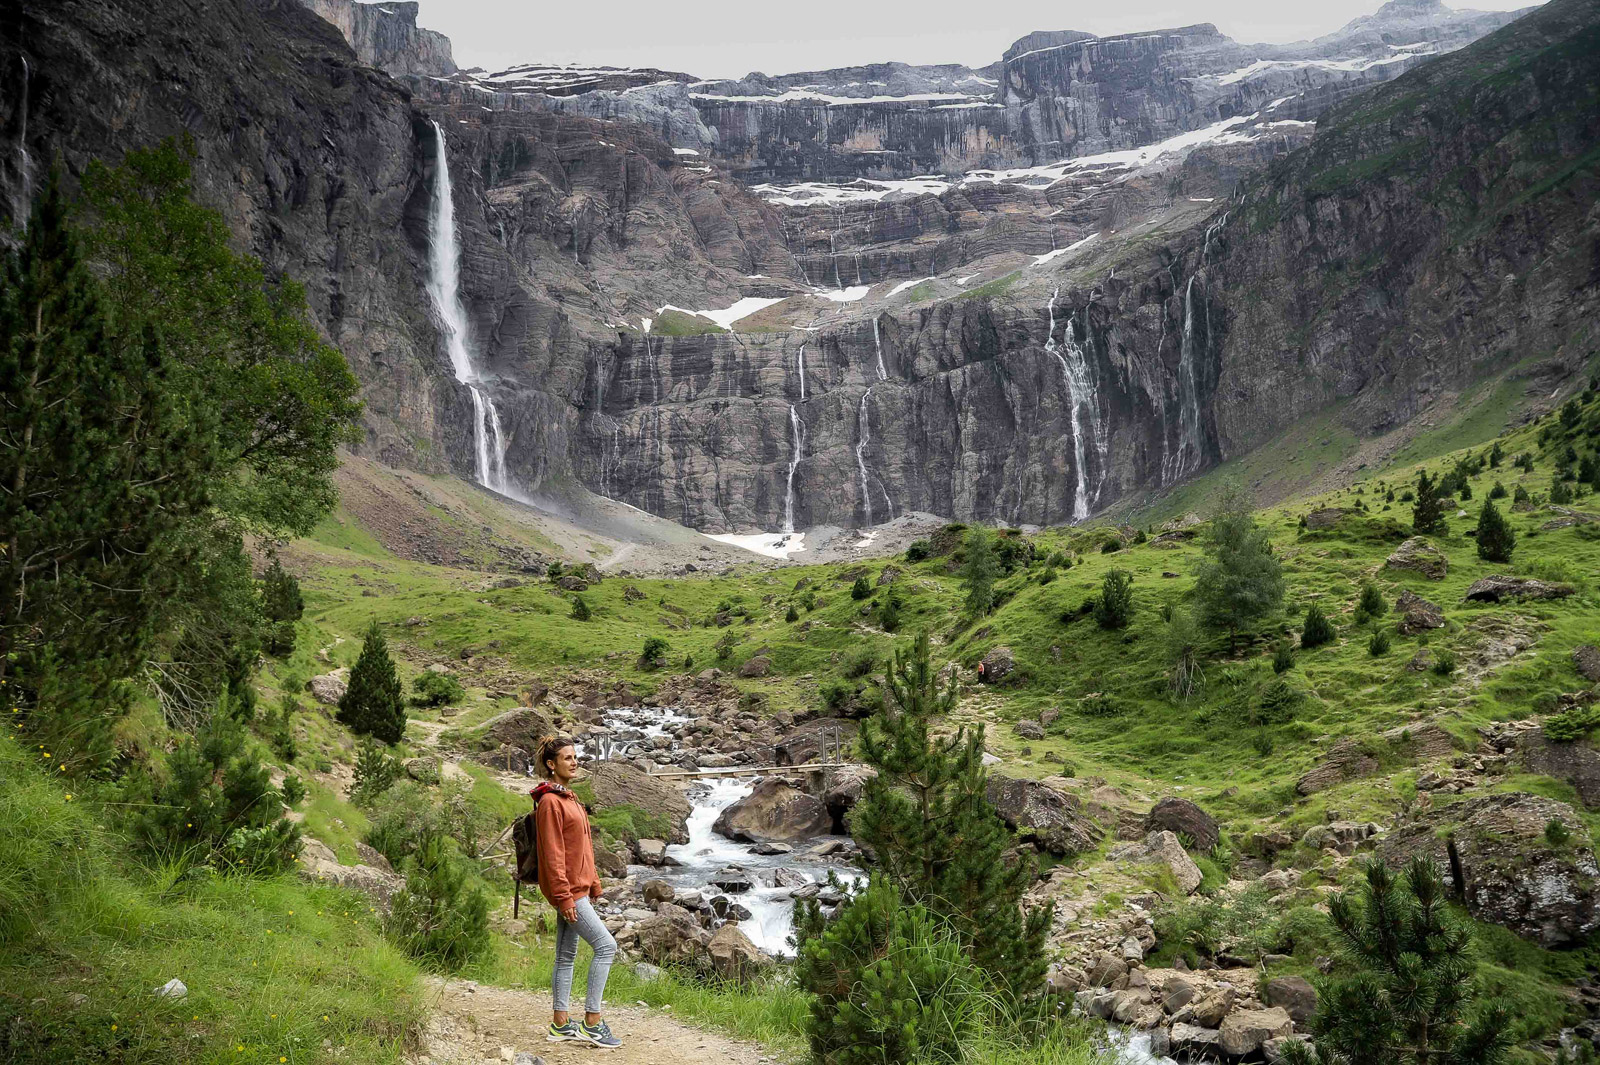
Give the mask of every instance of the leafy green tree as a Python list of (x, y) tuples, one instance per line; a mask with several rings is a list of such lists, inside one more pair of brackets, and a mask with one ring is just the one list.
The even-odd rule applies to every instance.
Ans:
[(490, 945), (487, 897), (480, 886), (468, 882), (468, 869), (456, 851), (454, 842), (442, 833), (432, 831), (424, 836), (414, 854), (405, 861), (406, 890), (396, 895), (386, 926), (389, 937), (409, 953), (443, 971), (455, 971), (484, 953)]
[(1130, 623), (1133, 610), (1131, 585), (1133, 576), (1125, 570), (1113, 568), (1103, 577), (1101, 593), (1095, 604), (1095, 617), (1100, 627), (1111, 630), (1124, 628)]
[(361, 651), (352, 670), (347, 690), (339, 700), (337, 719), (359, 735), (367, 735), (389, 745), (398, 743), (405, 733), (406, 717), (402, 687), (395, 664), (388, 651), (385, 638), (375, 619), (367, 629)]
[(244, 725), (224, 700), (196, 735), (182, 739), (168, 758), (164, 775), (155, 780), (136, 778), (130, 785), (135, 835), (154, 853), (212, 862), (249, 872), (274, 873), (289, 868), (299, 848), (299, 827), (282, 817), (283, 796), (271, 783), (269, 772), (250, 749)]
[(293, 652), (296, 636), (295, 624), (303, 617), (304, 606), (302, 594), (297, 580), (283, 568), (279, 560), (275, 557), (260, 579), (260, 592), (263, 614), (268, 625), (267, 652), (284, 658)]
[(1508, 522), (1491, 501), (1486, 501), (1480, 514), (1477, 530), (1477, 551), (1480, 558), (1494, 562), (1509, 562), (1515, 545), (1515, 535)]
[(1417, 534), (1441, 534), (1444, 530), (1443, 507), (1440, 501), (1440, 488), (1425, 470), (1420, 472), (1416, 490), (1416, 498), (1413, 508), (1413, 528)]
[(1307, 650), (1333, 642), (1336, 638), (1336, 631), (1317, 603), (1313, 602), (1307, 609), (1302, 628), (1300, 644), (1301, 648)]
[(175, 368), (166, 343), (149, 327), (119, 337), (69, 221), (54, 174), (39, 197), (21, 246), (0, 257), (0, 495), (0, 680), (8, 683), (29, 737), (54, 749), (75, 769), (95, 767), (111, 757), (110, 730), (124, 703), (118, 686), (140, 669), (162, 625), (163, 614), (193, 571), (198, 550), (182, 531), (210, 505), (210, 485), (220, 460), (210, 444), (214, 415), (172, 384)]
[(1197, 574), (1195, 593), (1202, 620), (1208, 625), (1227, 629), (1232, 642), (1240, 628), (1248, 626), (1280, 609), (1285, 588), (1281, 567), (1272, 553), (1267, 531), (1255, 524), (1249, 497), (1236, 485), (1226, 486), (1212, 519), (1205, 547), (1206, 557)]
[(966, 537), (964, 545), (965, 557), (961, 574), (967, 593), (965, 607), (967, 614), (972, 617), (983, 617), (992, 609), (995, 597), (994, 586), (999, 567), (993, 551), (992, 535), (988, 529), (982, 526), (973, 526)]
[(427, 670), (417, 676), (413, 681), (413, 705), (420, 707), (436, 707), (452, 705), (465, 699), (465, 689), (457, 678), (447, 673)]
[(957, 698), (953, 682), (941, 689), (932, 665), (927, 634), (920, 633), (911, 648), (899, 650), (885, 678), (889, 698), (862, 726), (858, 742), (862, 759), (877, 770), (852, 814), (851, 833), (877, 860), (872, 870), (896, 886), (906, 899), (947, 920), (970, 947), (974, 959), (1008, 995), (1025, 996), (1038, 989), (1045, 969), (1044, 942), (1052, 911), (1049, 907), (1024, 912), (1020, 901), (1034, 874), (1031, 861), (1011, 858), (1012, 836), (986, 798), (987, 775), (983, 765), (983, 727), (937, 737), (931, 731), (936, 718), (948, 716)]
[(1204, 685), (1204, 674), (1200, 664), (1201, 632), (1191, 613), (1182, 609), (1176, 609), (1171, 612), (1166, 635), (1166, 647), (1169, 666), (1169, 689), (1175, 698), (1182, 700), (1197, 694)]
[(851, 589), (851, 593), (852, 599), (859, 601), (870, 597), (873, 593), (871, 585), (863, 575), (855, 579)]
[(1321, 989), (1321, 1004), (1311, 1023), (1314, 1051), (1293, 1042), (1285, 1048), (1290, 1065), (1366, 1065), (1377, 1061), (1402, 1065), (1497, 1065), (1508, 1060), (1511, 1015), (1502, 1001), (1482, 1000), (1474, 985), (1469, 933), (1449, 913), (1447, 888), (1432, 860), (1418, 856), (1399, 878), (1380, 861), (1369, 862), (1360, 892), (1350, 891), (1331, 898), (1328, 913), (1343, 942), (1346, 964), (1355, 975), (1328, 980)]

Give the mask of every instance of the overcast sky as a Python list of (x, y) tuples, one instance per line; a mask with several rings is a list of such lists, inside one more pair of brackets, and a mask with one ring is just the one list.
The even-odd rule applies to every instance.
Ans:
[[(1024, 0), (984, 3), (923, 0), (917, 3), (887, 3), (880, 0), (679, 0), (421, 0), (419, 24), (451, 36), (457, 65), (499, 69), (527, 61), (645, 67), (685, 72), (704, 78), (738, 77), (755, 70), (775, 74), (893, 60), (917, 64), (961, 63), (977, 68), (997, 60), (1011, 42), (1033, 30), (1075, 29), (1104, 35), (1209, 22), (1241, 42), (1286, 42), (1319, 36), (1379, 7), (1381, 0), (1201, 0), (1192, 4), (1164, 0), (1120, 0), (1090, 4)], [(1506, 10), (1527, 6), (1530, 0), (1476, 0), (1452, 6)]]

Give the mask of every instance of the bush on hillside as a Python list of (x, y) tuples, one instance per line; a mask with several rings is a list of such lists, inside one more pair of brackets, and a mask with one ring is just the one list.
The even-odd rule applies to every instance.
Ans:
[(1457, 658), (1454, 652), (1448, 649), (1440, 649), (1436, 654), (1431, 669), (1437, 676), (1447, 677), (1454, 673), (1458, 665)]
[(337, 719), (358, 735), (368, 736), (387, 744), (397, 744), (404, 735), (406, 719), (402, 687), (395, 664), (388, 651), (384, 636), (375, 619), (367, 630), (361, 651), (352, 671), (346, 692), (339, 700)]
[(1307, 650), (1333, 642), (1336, 638), (1336, 631), (1317, 603), (1312, 603), (1307, 610), (1302, 629), (1300, 647)]
[(281, 696), (277, 713), (268, 712), (266, 716), (267, 738), (275, 753), (286, 763), (292, 763), (297, 756), (298, 752), (293, 729), (294, 716), (299, 713), (301, 708), (298, 699), (288, 693)]
[(1377, 657), (1387, 654), (1391, 646), (1389, 634), (1382, 628), (1373, 633), (1368, 642), (1368, 651), (1370, 656)]
[(1549, 496), (1550, 503), (1558, 505), (1570, 504), (1573, 500), (1572, 488), (1558, 475), (1552, 478)]
[(900, 628), (903, 605), (903, 597), (896, 587), (892, 586), (887, 595), (881, 603), (879, 609), (879, 625), (887, 632), (894, 633)]
[(451, 779), (432, 789), (412, 779), (401, 779), (383, 792), (381, 804), (375, 804), (365, 841), (380, 852), (398, 869), (406, 859), (416, 852), (427, 834), (446, 835), (455, 841), (464, 853), (476, 854), (483, 843), (502, 828), (491, 814), (472, 801), (470, 783)]
[(1281, 674), (1294, 667), (1296, 660), (1293, 647), (1289, 640), (1280, 640), (1275, 644), (1272, 667), (1275, 674)]
[(1212, 518), (1205, 546), (1206, 557), (1197, 574), (1195, 593), (1202, 620), (1211, 627), (1227, 629), (1233, 642), (1241, 628), (1247, 628), (1276, 611), (1281, 605), (1285, 587), (1281, 566), (1273, 554), (1266, 529), (1255, 525), (1250, 499), (1236, 484), (1225, 487)]
[(877, 653), (872, 648), (862, 648), (847, 657), (841, 667), (841, 672), (845, 677), (854, 679), (863, 677), (871, 673), (878, 663)]
[(1103, 629), (1114, 630), (1125, 628), (1130, 623), (1133, 611), (1132, 584), (1132, 575), (1124, 570), (1113, 568), (1107, 573), (1102, 582), (1101, 593), (1096, 603), (1095, 612), (1096, 621)]
[(484, 953), (491, 944), (488, 926), (488, 899), (480, 885), (469, 882), (469, 867), (458, 855), (453, 841), (438, 833), (428, 833), (405, 864), (406, 889), (396, 895), (385, 928), (391, 939), (413, 956), (444, 972), (455, 971)]
[(852, 599), (859, 601), (870, 597), (873, 593), (872, 587), (864, 575), (855, 579), (851, 589), (851, 595)]
[(968, 533), (964, 542), (965, 558), (960, 572), (967, 592), (965, 607), (967, 615), (974, 618), (987, 615), (994, 605), (994, 583), (998, 574), (999, 566), (994, 553), (991, 534), (983, 526), (974, 526)]
[(959, 938), (923, 906), (903, 904), (895, 886), (876, 876), (866, 890), (842, 907), (836, 920), (803, 943), (795, 969), (797, 983), (813, 996), (806, 1030), (815, 1059), (835, 1065), (909, 1065), (922, 1062), (952, 1062), (964, 1059), (963, 1047), (989, 1020), (985, 980)]
[(1186, 699), (1198, 693), (1204, 685), (1204, 674), (1200, 664), (1200, 630), (1189, 611), (1180, 609), (1169, 612), (1166, 640), (1169, 669), (1169, 690), (1177, 699)]
[(377, 797), (390, 789), (402, 775), (403, 768), (399, 760), (392, 755), (384, 745), (367, 737), (358, 744), (356, 761), (353, 770), (353, 780), (349, 793), (350, 801), (359, 806), (372, 806)]
[[(646, 670), (653, 670), (659, 668), (665, 663), (666, 657), (670, 651), (670, 647), (666, 640), (660, 637), (649, 637), (645, 641), (638, 663), (638, 668)], [(718, 646), (720, 652), (721, 642)]]
[(1341, 937), (1348, 975), (1328, 981), (1320, 988), (1320, 1006), (1310, 1025), (1316, 1051), (1293, 1041), (1284, 1048), (1288, 1065), (1362, 1065), (1380, 1061), (1416, 1065), (1447, 1061), (1471, 1065), (1496, 1065), (1507, 1060), (1511, 1015), (1501, 1000), (1481, 1000), (1472, 980), (1471, 934), (1451, 915), (1449, 890), (1432, 860), (1419, 856), (1399, 875), (1377, 860), (1367, 863), (1364, 885), (1329, 900), (1329, 916)]
[(933, 546), (927, 539), (919, 539), (913, 541), (907, 548), (905, 557), (908, 562), (915, 563), (925, 560), (931, 556)]
[(1508, 492), (1503, 483), (1496, 480), (1488, 495), (1489, 500), (1501, 499), (1508, 497)]
[(1358, 611), (1364, 614), (1369, 618), (1378, 618), (1387, 613), (1389, 606), (1382, 593), (1375, 584), (1370, 581), (1365, 581), (1362, 585), (1360, 596), (1357, 607)]
[(583, 596), (575, 596), (573, 600), (569, 615), (572, 619), (580, 621), (589, 621), (592, 616), (592, 611)]
[(283, 569), (276, 556), (259, 581), (263, 615), (267, 623), (266, 648), (268, 653), (281, 657), (286, 657), (293, 652), (296, 638), (296, 624), (303, 615), (304, 607), (302, 594), (297, 579)]
[(450, 674), (427, 669), (413, 680), (413, 705), (419, 707), (438, 707), (456, 704), (465, 698), (465, 690), (457, 678)]
[(249, 749), (247, 731), (224, 700), (198, 734), (182, 739), (154, 778), (138, 775), (129, 784), (134, 834), (148, 850), (163, 857), (210, 862), (245, 872), (271, 874), (291, 867), (301, 839), (298, 826), (282, 817), (282, 794), (271, 783), (269, 771)]

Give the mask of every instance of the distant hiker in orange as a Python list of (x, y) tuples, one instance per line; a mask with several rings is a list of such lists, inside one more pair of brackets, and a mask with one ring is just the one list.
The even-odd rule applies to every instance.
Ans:
[(985, 682), (986, 678), (986, 665), (981, 659), (977, 666), (978, 682), (981, 684)]
[[(617, 950), (616, 941), (597, 916), (591, 900), (601, 896), (587, 809), (568, 787), (579, 769), (573, 740), (562, 737), (549, 737), (540, 742), (536, 766), (545, 780), (534, 789), (539, 889), (557, 913), (556, 956), (552, 982), (553, 1017), (546, 1037), (550, 1042), (585, 1041), (607, 1050), (622, 1045), (601, 1017), (603, 993)], [(571, 1020), (568, 1010), (579, 938), (593, 948), (582, 1024)]]

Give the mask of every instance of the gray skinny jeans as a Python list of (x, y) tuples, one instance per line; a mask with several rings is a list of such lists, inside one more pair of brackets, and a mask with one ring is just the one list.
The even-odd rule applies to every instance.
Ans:
[(604, 989), (618, 948), (614, 938), (598, 917), (587, 895), (575, 903), (576, 921), (569, 923), (558, 914), (556, 920), (555, 963), (552, 982), (553, 1012), (568, 1012), (579, 937), (592, 946), (593, 956), (589, 969), (585, 1006), (587, 1013), (601, 1013)]

